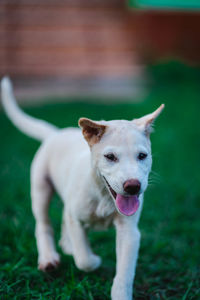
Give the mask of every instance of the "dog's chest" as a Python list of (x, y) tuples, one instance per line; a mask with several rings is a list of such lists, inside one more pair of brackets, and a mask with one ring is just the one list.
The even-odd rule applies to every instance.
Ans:
[(106, 218), (100, 218), (95, 215), (94, 215), (92, 216), (91, 216), (90, 220), (84, 221), (82, 223), (83, 227), (86, 228), (91, 228), (97, 230), (104, 230), (106, 229), (113, 223), (114, 215), (107, 216)]
[(112, 214), (108, 216), (104, 217), (100, 217), (98, 216), (94, 213), (89, 216), (83, 218), (83, 217), (79, 219), (79, 220), (84, 228), (87, 229), (92, 228), (90, 229), (99, 230), (104, 230), (111, 226), (113, 223), (114, 218), (115, 214), (115, 213)]
[(108, 194), (100, 195), (99, 196), (97, 192), (96, 198), (95, 196), (91, 201), (89, 207), (89, 214), (86, 216), (82, 218), (82, 223), (85, 228), (89, 228), (90, 227), (96, 229), (96, 230), (101, 229), (105, 229), (109, 227), (112, 223), (116, 212), (114, 204), (112, 200)]

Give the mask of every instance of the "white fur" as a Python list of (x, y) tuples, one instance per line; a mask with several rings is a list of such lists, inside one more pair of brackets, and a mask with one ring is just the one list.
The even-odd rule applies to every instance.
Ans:
[[(117, 262), (116, 274), (111, 291), (112, 300), (132, 300), (132, 289), (140, 240), (140, 233), (137, 226), (142, 207), (143, 193), (147, 187), (148, 177), (152, 163), (150, 141), (147, 133), (149, 125), (159, 114), (163, 107), (145, 118), (131, 121), (120, 120), (107, 122), (103, 121), (94, 124), (106, 126), (106, 130), (100, 140), (90, 147), (84, 139), (80, 129), (70, 128), (59, 130), (55, 127), (43, 121), (37, 120), (24, 114), (17, 106), (13, 95), (11, 83), (8, 78), (3, 78), (2, 83), (2, 97), (3, 105), (8, 116), (19, 129), (30, 136), (43, 141), (34, 158), (31, 169), (31, 186), (32, 208), (36, 221), (36, 236), (38, 252), (38, 259), (39, 269), (44, 270), (56, 266), (59, 262), (59, 256), (54, 245), (53, 234), (48, 215), (48, 206), (54, 187), (63, 200), (64, 204), (62, 231), (60, 244), (65, 254), (72, 254), (78, 268), (85, 271), (95, 270), (101, 263), (101, 259), (93, 253), (86, 236), (85, 228), (90, 227), (106, 227), (112, 223), (116, 226), (117, 238), (116, 244)], [(123, 183), (130, 178), (136, 178), (141, 182), (140, 207), (134, 215), (128, 217), (120, 214), (115, 205), (115, 200), (111, 195), (108, 187), (105, 183), (103, 175), (114, 190), (124, 196)], [(109, 152), (115, 153), (119, 160), (117, 163), (110, 162), (103, 155)], [(145, 160), (139, 161), (137, 157), (140, 151), (149, 154)]]

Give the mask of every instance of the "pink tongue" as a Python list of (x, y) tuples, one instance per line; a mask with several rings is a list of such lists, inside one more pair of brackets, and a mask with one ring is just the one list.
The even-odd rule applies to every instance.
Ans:
[(139, 200), (137, 196), (136, 195), (132, 196), (130, 196), (126, 197), (119, 194), (117, 194), (116, 200), (116, 204), (118, 208), (121, 213), (127, 216), (133, 215), (137, 210), (139, 206)]

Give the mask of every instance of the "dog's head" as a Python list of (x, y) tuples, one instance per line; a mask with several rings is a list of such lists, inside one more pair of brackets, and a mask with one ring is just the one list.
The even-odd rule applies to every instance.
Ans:
[(134, 214), (137, 210), (139, 206), (139, 195), (143, 193), (147, 187), (148, 183), (148, 178), (152, 163), (150, 136), (152, 129), (152, 125), (154, 121), (164, 108), (163, 103), (156, 111), (141, 118), (130, 121), (123, 120), (105, 121), (96, 122), (82, 117), (79, 121), (79, 125), (82, 129), (83, 135), (90, 147), (92, 156), (92, 163), (95, 168), (104, 181), (114, 201), (118, 211), (122, 214), (129, 216)]

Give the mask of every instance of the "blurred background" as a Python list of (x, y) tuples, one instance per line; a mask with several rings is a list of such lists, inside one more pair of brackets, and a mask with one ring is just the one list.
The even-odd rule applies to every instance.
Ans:
[[(166, 103), (166, 108), (156, 122), (155, 131), (152, 135), (153, 168), (145, 198), (144, 207), (140, 223), (142, 241), (135, 282), (134, 298), (151, 300), (200, 299), (200, 258), (199, 254), (200, 208), (200, 124), (200, 0), (11, 0), (0, 0), (0, 76), (9, 75), (14, 82), (15, 93), (22, 108), (29, 114), (49, 121), (60, 127), (77, 126), (77, 120), (83, 116), (97, 120), (126, 119), (130, 120), (153, 111), (162, 103)], [(103, 257), (103, 265), (97, 272), (86, 275), (76, 269), (70, 257), (62, 255), (62, 266), (53, 274), (42, 274), (36, 270), (37, 256), (34, 235), (34, 221), (31, 210), (29, 174), (31, 162), (39, 144), (20, 133), (11, 123), (5, 115), (0, 104), (0, 189), (1, 193), (0, 208), (0, 294), (3, 299), (50, 299), (95, 300), (110, 299), (110, 289), (115, 270), (115, 257), (114, 230), (110, 229), (106, 232), (90, 233), (90, 239), (96, 253)], [(57, 243), (58, 243), (62, 211), (62, 203), (56, 196), (50, 208)]]
[(113, 97), (117, 98), (122, 97), (132, 98), (143, 90), (146, 78), (145, 67), (150, 64), (173, 59), (186, 62), (194, 65), (200, 63), (200, 15), (198, 11), (200, 4), (198, 0), (108, 0), (27, 0), (0, 0), (0, 75), (9, 74), (15, 81), (17, 94), (21, 100), (31, 98), (36, 101), (38, 97), (59, 96), (92, 96), (96, 95)]

